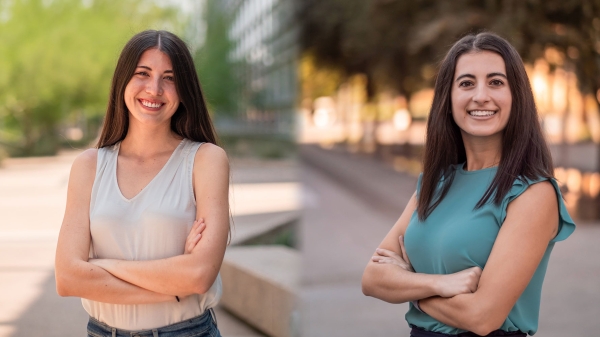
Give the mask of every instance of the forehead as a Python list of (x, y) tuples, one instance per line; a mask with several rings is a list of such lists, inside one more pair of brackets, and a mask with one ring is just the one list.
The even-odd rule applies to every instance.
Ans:
[(477, 51), (463, 54), (457, 60), (454, 79), (463, 74), (482, 75), (484, 76), (490, 73), (499, 73), (506, 74), (505, 63), (502, 57), (498, 53), (487, 51)]
[(154, 70), (172, 70), (172, 64), (170, 59), (168, 55), (161, 51), (155, 48), (147, 50), (143, 52), (138, 62), (137, 66), (147, 66)]

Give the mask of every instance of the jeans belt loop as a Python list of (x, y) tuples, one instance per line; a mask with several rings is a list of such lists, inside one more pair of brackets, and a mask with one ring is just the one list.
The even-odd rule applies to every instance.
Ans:
[(152, 329), (153, 337), (159, 337), (157, 329)]

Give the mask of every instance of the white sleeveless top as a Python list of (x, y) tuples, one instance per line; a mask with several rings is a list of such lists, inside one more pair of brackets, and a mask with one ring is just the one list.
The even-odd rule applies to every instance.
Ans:
[[(131, 199), (125, 199), (118, 186), (116, 175), (117, 159), (120, 143), (113, 146), (98, 149), (97, 170), (92, 190), (90, 206), (90, 222), (91, 240), (90, 257), (127, 260), (148, 260), (161, 259), (183, 254), (185, 242), (196, 216), (196, 205), (192, 184), (192, 173), (196, 151), (201, 144), (184, 139), (177, 147), (163, 168), (144, 189)], [(201, 295), (195, 294), (177, 301), (161, 303), (127, 305), (106, 303), (82, 299), (83, 306), (90, 316), (113, 327), (130, 330), (152, 329), (176, 323), (202, 314), (207, 309), (215, 306), (220, 298), (222, 290), (220, 274), (207, 293)]]

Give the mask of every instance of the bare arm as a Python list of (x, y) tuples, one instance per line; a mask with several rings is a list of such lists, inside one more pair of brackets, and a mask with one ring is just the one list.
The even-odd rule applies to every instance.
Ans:
[[(372, 259), (367, 265), (362, 278), (362, 290), (365, 295), (374, 297), (390, 303), (401, 303), (436, 296), (453, 296), (459, 293), (469, 292), (476, 287), (480, 272), (475, 268), (451, 275), (435, 275), (416, 273), (409, 268), (401, 267), (403, 261), (410, 263), (401, 243), (411, 217), (416, 208), (416, 192), (411, 198), (401, 216), (380, 245)], [(400, 264), (391, 263), (387, 257), (396, 255)]]
[(220, 148), (212, 144), (204, 144), (199, 149), (196, 155), (193, 173), (194, 187), (197, 204), (197, 219), (203, 219), (206, 227), (202, 233), (202, 239), (195, 245), (190, 254), (186, 254), (159, 260), (135, 261), (101, 259), (92, 261), (120, 279), (152, 291), (165, 294), (183, 296), (195, 293), (201, 294), (207, 292), (214, 282), (219, 272), (226, 248), (229, 225), (229, 205), (228, 201), (229, 185), (229, 164), (225, 152)]
[(480, 335), (485, 335), (494, 330), (500, 328), (518, 299), (531, 280), (547, 248), (549, 242), (558, 232), (558, 204), (553, 186), (548, 182), (540, 182), (529, 187), (524, 193), (509, 204), (506, 219), (497, 237), (489, 258), (481, 276), (478, 289), (473, 294), (463, 294), (450, 298), (433, 297), (419, 301), (422, 310), (437, 320), (451, 326), (471, 331)]
[(71, 170), (68, 187), (66, 209), (58, 240), (55, 263), (55, 273), (58, 295), (63, 296), (74, 296), (102, 302), (118, 304), (138, 304), (174, 301), (174, 297), (153, 292), (134, 285), (115, 277), (103, 269), (88, 262), (91, 238), (90, 234), (89, 213), (92, 186), (94, 181), (96, 166), (97, 150), (90, 149), (78, 156), (74, 162)]

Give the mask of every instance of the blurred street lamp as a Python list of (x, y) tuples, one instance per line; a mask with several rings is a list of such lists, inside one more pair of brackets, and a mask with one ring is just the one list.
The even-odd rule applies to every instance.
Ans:
[(404, 109), (400, 109), (395, 112), (393, 118), (393, 124), (396, 130), (401, 131), (406, 131), (410, 126), (412, 122), (412, 119), (410, 114), (408, 110)]
[(315, 109), (313, 117), (313, 121), (316, 126), (322, 128), (332, 125), (335, 121), (335, 104), (334, 100), (330, 97), (320, 97), (315, 99), (314, 106), (315, 104)]
[(331, 114), (329, 109), (324, 108), (320, 108), (315, 110), (313, 118), (314, 124), (318, 127), (322, 128), (326, 127), (331, 124)]

